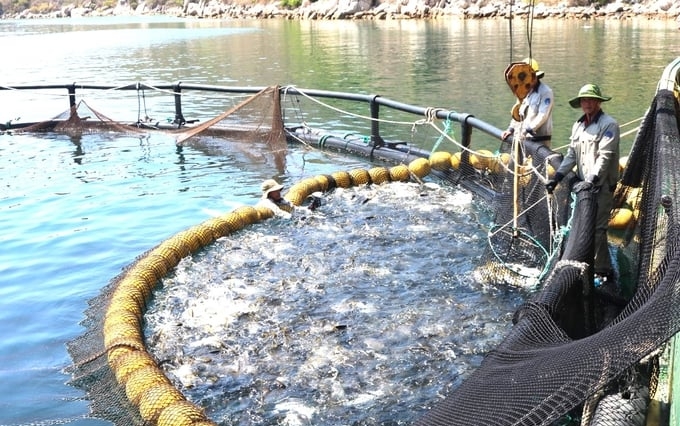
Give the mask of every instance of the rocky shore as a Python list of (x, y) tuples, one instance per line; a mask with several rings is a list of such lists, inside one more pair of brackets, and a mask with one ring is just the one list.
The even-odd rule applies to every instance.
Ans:
[[(258, 4), (230, 4), (217, 0), (185, 0), (182, 7), (151, 7), (143, 1), (133, 9), (127, 0), (118, 0), (118, 4), (112, 8), (99, 9), (67, 5), (56, 11), (48, 13), (37, 13), (27, 10), (14, 16), (2, 16), (8, 18), (28, 19), (50, 17), (119, 16), (158, 15), (215, 19), (273, 19), (278, 18), (311, 20), (366, 19), (373, 20), (396, 19), (422, 19), (453, 18), (467, 19), (508, 18), (526, 18), (532, 11), (527, 3), (514, 4), (511, 10), (508, 2), (493, 1), (441, 0), (322, 0), (312, 2), (305, 0), (296, 8), (283, 7), (280, 1)], [(605, 6), (594, 5), (576, 6), (563, 3), (551, 5), (540, 3), (533, 8), (533, 19), (634, 19), (632, 18), (677, 20), (680, 16), (680, 3), (669, 0), (655, 0), (636, 3), (625, 3), (618, 0)]]

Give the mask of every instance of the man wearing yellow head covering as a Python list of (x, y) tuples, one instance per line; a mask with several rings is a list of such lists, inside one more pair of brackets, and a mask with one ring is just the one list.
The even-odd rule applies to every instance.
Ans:
[(550, 147), (550, 143), (553, 129), (552, 114), (554, 103), (554, 95), (552, 89), (545, 83), (541, 81), (545, 73), (539, 69), (537, 61), (531, 58), (525, 58), (522, 62), (531, 66), (537, 76), (528, 94), (521, 101), (517, 103), (513, 109), (512, 118), (506, 131), (503, 132), (501, 138), (504, 140), (512, 135), (519, 138), (520, 141), (529, 140), (543, 143), (546, 146)]

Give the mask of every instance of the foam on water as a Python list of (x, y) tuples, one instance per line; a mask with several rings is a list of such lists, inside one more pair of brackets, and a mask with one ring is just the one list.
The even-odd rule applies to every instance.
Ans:
[(324, 196), (324, 205), (312, 214), (298, 215), (291, 220), (271, 219), (219, 240), (197, 255), (183, 260), (172, 275), (165, 279), (146, 316), (148, 346), (177, 386), (192, 400), (205, 408), (212, 419), (223, 424), (366, 424), (409, 424), (464, 378), (499, 341), (509, 328), (513, 312), (525, 296), (516, 288), (489, 288), (472, 279), (471, 273), (487, 239), (479, 218), (484, 213), (467, 192), (437, 185), (395, 184), (336, 190)]

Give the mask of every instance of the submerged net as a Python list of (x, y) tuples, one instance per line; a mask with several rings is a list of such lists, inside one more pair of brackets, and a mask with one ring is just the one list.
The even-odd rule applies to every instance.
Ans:
[[(573, 222), (560, 258), (550, 263), (551, 270), (541, 291), (516, 312), (514, 327), (502, 343), (486, 357), (480, 368), (417, 423), (423, 425), (548, 425), (578, 417), (584, 424), (618, 425), (623, 424), (644, 424), (645, 413), (636, 412), (630, 405), (645, 405), (656, 384), (655, 365), (660, 349), (680, 328), (680, 291), (680, 253), (678, 249), (677, 201), (680, 172), (675, 165), (680, 161), (680, 136), (678, 132), (678, 104), (672, 92), (662, 90), (657, 94), (632, 148), (628, 164), (616, 192), (617, 205), (635, 207), (635, 213), (617, 253), (629, 260), (629, 271), (619, 271), (619, 287), (594, 288), (591, 269), (593, 255), (592, 240), (594, 217), (593, 194), (581, 192), (575, 201)], [(622, 294), (626, 274), (635, 285), (629, 301)], [(617, 395), (619, 399), (612, 405), (610, 397)], [(603, 407), (608, 407), (610, 413), (603, 413)]]
[(84, 100), (82, 100), (68, 110), (60, 114), (49, 120), (36, 123), (23, 127), (13, 129), (13, 132), (45, 132), (50, 131), (68, 134), (77, 134), (85, 132), (94, 132), (113, 131), (123, 133), (141, 134), (147, 132), (143, 129), (136, 126), (123, 124), (115, 121), (89, 106)]

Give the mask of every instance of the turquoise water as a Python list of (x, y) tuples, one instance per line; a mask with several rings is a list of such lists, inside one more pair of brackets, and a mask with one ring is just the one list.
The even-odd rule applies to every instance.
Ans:
[[(283, 173), (265, 161), (255, 162), (230, 150), (207, 153), (190, 147), (177, 151), (172, 138), (160, 135), (135, 137), (112, 134), (85, 134), (77, 139), (61, 135), (4, 135), (0, 135), (0, 223), (2, 227), (0, 259), (0, 396), (0, 425), (107, 424), (88, 417), (88, 404), (81, 391), (66, 384), (70, 376), (61, 371), (71, 363), (64, 344), (84, 331), (79, 324), (88, 301), (139, 255), (180, 230), (242, 204), (252, 204), (259, 195), (259, 182), (274, 176), (289, 184), (305, 176), (366, 165), (362, 161), (298, 149), (291, 150)], [(470, 113), (504, 128), (513, 99), (501, 77), (510, 55), (505, 21), (290, 22), (286, 21), (190, 21), (154, 18), (77, 20), (0, 21), (0, 40), (5, 58), (0, 64), (1, 85), (81, 82), (115, 84), (185, 81), (208, 84), (245, 85), (291, 84), (301, 87), (381, 94), (395, 100), (425, 106), (439, 106)], [(613, 99), (606, 107), (623, 124), (640, 117), (648, 105), (662, 69), (676, 54), (665, 47), (678, 45), (678, 32), (672, 22), (536, 22), (533, 50), (557, 96), (555, 144), (566, 135), (576, 112), (567, 106), (567, 100), (584, 81), (596, 80)], [(27, 94), (4, 90), (0, 92), (0, 121), (42, 119), (61, 113), (67, 104), (63, 93)], [(116, 95), (86, 94), (87, 102), (113, 118), (137, 119), (137, 99), (130, 104)], [(214, 100), (205, 99), (187, 108), (191, 114), (215, 114), (225, 108)], [(167, 99), (148, 97), (150, 113), (161, 120), (170, 115)], [(515, 36), (514, 59), (526, 56), (526, 43), (519, 34)], [(467, 221), (478, 218), (472, 214), (456, 220)]]

